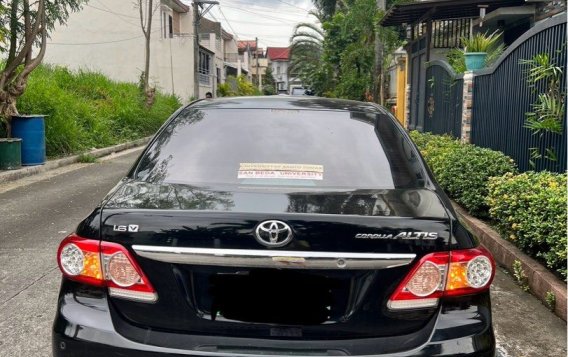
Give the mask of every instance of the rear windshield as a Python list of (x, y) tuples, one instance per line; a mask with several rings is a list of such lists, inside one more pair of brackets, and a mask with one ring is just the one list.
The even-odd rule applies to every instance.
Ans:
[(415, 188), (424, 186), (423, 171), (409, 143), (391, 118), (384, 114), (372, 114), (344, 111), (283, 110), (273, 109), (204, 109), (187, 108), (164, 129), (141, 160), (135, 174), (136, 179), (154, 183), (177, 183), (208, 187), (227, 186), (266, 188), (302, 187), (316, 190), (323, 189), (374, 189)]

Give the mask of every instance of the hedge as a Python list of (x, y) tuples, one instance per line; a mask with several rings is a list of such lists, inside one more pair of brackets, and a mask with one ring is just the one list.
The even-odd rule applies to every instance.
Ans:
[(567, 175), (547, 172), (517, 174), (514, 161), (500, 152), (482, 148), (469, 144), (463, 144), (449, 136), (441, 136), (413, 131), (410, 134), (436, 178), (441, 187), (457, 202), (473, 214), (481, 218), (490, 218), (503, 237), (511, 241), (527, 254), (543, 262), (550, 268), (566, 279), (567, 245)]
[(484, 199), (488, 193), (487, 184), (489, 177), (500, 176), (506, 173), (515, 173), (516, 169), (513, 159), (497, 151), (478, 147), (470, 144), (462, 144), (458, 141), (448, 136), (439, 136), (427, 133), (423, 134), (416, 132), (411, 132), (411, 136), (419, 148), (441, 187), (457, 202), (473, 214), (482, 217), (488, 216), (488, 207)]
[(562, 277), (566, 279), (567, 249), (567, 191), (566, 187), (567, 175), (547, 172), (528, 172), (518, 175), (507, 174), (501, 177), (491, 178), (488, 185), (489, 191), (487, 202), (491, 208), (489, 212), (502, 235), (530, 255), (546, 263), (548, 267), (559, 272)]

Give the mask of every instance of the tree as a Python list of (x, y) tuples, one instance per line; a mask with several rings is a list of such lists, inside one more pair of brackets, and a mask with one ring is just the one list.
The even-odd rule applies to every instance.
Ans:
[(319, 22), (327, 21), (331, 19), (337, 10), (345, 10), (353, 0), (312, 0), (317, 10), (316, 12), (321, 21)]
[(330, 20), (324, 23), (325, 34), (323, 59), (329, 66), (335, 79), (332, 91), (329, 95), (348, 99), (365, 100), (368, 94), (372, 91), (373, 81), (375, 28), (377, 21), (377, 9), (375, 0), (354, 0), (349, 2), (348, 6), (338, 10)]
[[(398, 31), (380, 27), (379, 22), (384, 13), (377, 8), (377, 0), (313, 0), (317, 10), (315, 14), (319, 19), (322, 29), (312, 24), (298, 24), (291, 39), (291, 70), (299, 74), (302, 81), (310, 86), (317, 95), (360, 100), (367, 100), (379, 85), (383, 89), (386, 77), (384, 73), (392, 58), (392, 54), (401, 43)], [(377, 55), (374, 51), (377, 37), (380, 41), (382, 52)], [(387, 0), (387, 4), (393, 1)]]
[(275, 79), (273, 75), (273, 71), (271, 66), (268, 66), (265, 73), (264, 78), (263, 90), (263, 94), (267, 95), (271, 95), (276, 94), (276, 83)]
[(40, 65), (45, 55), (48, 35), (54, 28), (56, 24), (65, 24), (71, 12), (80, 10), (85, 0), (38, 0), (31, 2), (27, 0), (13, 0), (0, 10), (0, 29), (7, 30), (5, 41), (0, 44), (0, 51), (7, 54), (6, 61), (0, 64), (0, 115), (6, 127), (7, 136), (11, 137), (11, 117), (19, 114), (16, 105), (17, 100), (25, 91), (29, 75)]
[(152, 27), (153, 14), (156, 12), (160, 5), (160, 1), (157, 0), (155, 5), (153, 0), (137, 0), (137, 6), (139, 10), (140, 25), (145, 39), (145, 65), (144, 70), (141, 76), (141, 86), (146, 99), (146, 103), (147, 107), (151, 107), (153, 105), (155, 97), (155, 88), (151, 88), (149, 83), (150, 61), (150, 46)]
[(290, 39), (291, 45), (290, 47), (291, 51), (290, 55), (291, 59), (289, 68), (288, 70), (290, 74), (296, 74), (301, 80), (304, 85), (314, 89), (317, 85), (317, 73), (321, 63), (321, 58), (323, 51), (323, 43), (325, 35), (323, 31), (317, 25), (309, 23), (300, 23), (295, 26), (293, 35)]

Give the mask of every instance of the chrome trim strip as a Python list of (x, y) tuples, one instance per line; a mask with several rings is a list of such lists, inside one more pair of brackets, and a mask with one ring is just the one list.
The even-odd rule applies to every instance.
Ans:
[(365, 270), (372, 269), (385, 269), (408, 265), (417, 256), (413, 254), (363, 253), (329, 252), (267, 250), (229, 249), (201, 248), (169, 247), (135, 245), (131, 246), (139, 256), (150, 259), (170, 263), (218, 266), (258, 268), (303, 269), (361, 269)]

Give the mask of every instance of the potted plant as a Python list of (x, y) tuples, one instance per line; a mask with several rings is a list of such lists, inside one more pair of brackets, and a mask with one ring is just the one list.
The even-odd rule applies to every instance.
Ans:
[(502, 33), (496, 31), (490, 34), (484, 33), (478, 33), (469, 38), (463, 37), (461, 40), (464, 47), (463, 52), (464, 52), (466, 69), (470, 71), (480, 69), (485, 67), (488, 61), (488, 53), (492, 54), (491, 58), (501, 53), (503, 49), (503, 45), (500, 43)]

